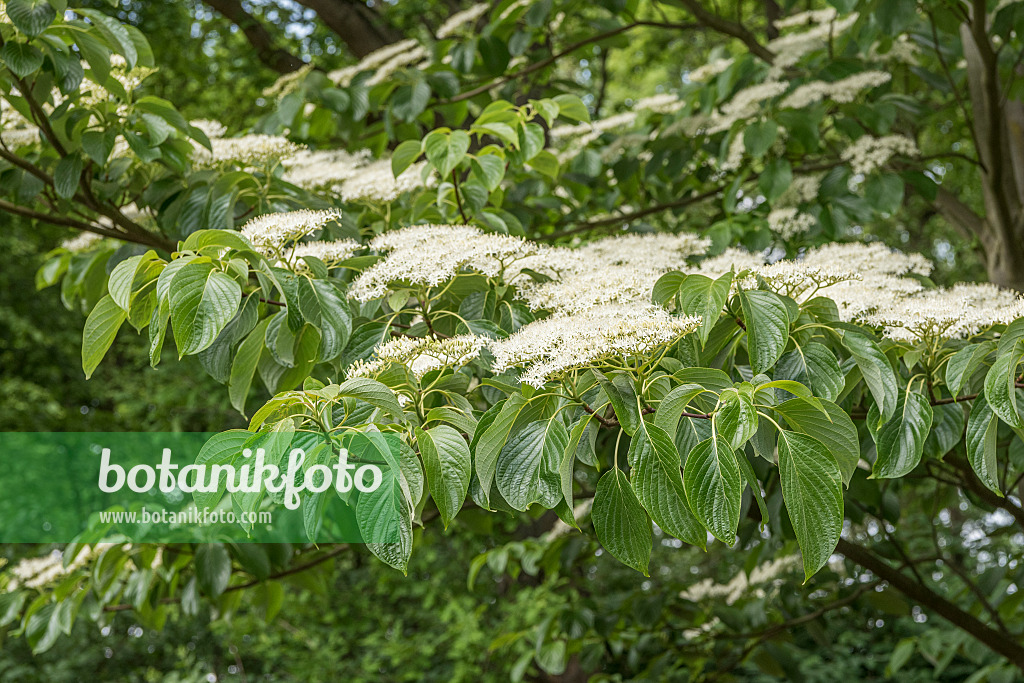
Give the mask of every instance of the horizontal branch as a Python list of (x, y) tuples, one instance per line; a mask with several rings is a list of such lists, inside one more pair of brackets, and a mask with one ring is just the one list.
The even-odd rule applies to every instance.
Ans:
[(547, 67), (564, 57), (583, 47), (615, 36), (641, 26), (647, 27), (668, 28), (679, 30), (695, 30), (701, 27), (697, 24), (680, 24), (645, 21), (637, 21), (579, 41), (541, 61), (535, 63), (516, 72), (477, 87), (446, 100), (442, 100), (440, 104), (449, 104), (469, 99), (512, 81), (523, 77)]

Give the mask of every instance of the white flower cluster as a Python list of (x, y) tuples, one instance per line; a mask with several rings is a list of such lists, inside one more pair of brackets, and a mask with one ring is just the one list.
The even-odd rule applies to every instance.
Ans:
[(801, 212), (793, 207), (785, 207), (772, 210), (767, 217), (769, 228), (780, 237), (785, 240), (791, 239), (810, 230), (817, 222), (816, 218), (810, 214)]
[(717, 76), (734, 64), (734, 58), (718, 58), (689, 72), (688, 77), (689, 81), (694, 82), (706, 82)]
[(694, 602), (700, 602), (713, 599), (718, 600), (724, 598), (727, 605), (731, 605), (754, 589), (754, 597), (764, 597), (763, 586), (781, 581), (786, 575), (798, 572), (802, 561), (800, 555), (789, 555), (766, 562), (754, 568), (748, 576), (746, 572), (740, 571), (726, 584), (717, 584), (711, 577), (691, 586), (680, 594), (681, 598)]
[(369, 246), (374, 250), (388, 252), (385, 257), (363, 272), (353, 283), (351, 293), (358, 300), (367, 301), (384, 296), (392, 283), (401, 282), (416, 285), (437, 286), (450, 280), (464, 269), (490, 276), (504, 275), (507, 281), (513, 279), (524, 266), (524, 260), (540, 253), (547, 248), (519, 237), (484, 233), (476, 228), (462, 225), (421, 225), (385, 233), (372, 240)]
[(282, 179), (303, 188), (311, 190), (327, 188), (344, 182), (355, 176), (371, 163), (371, 155), (369, 150), (361, 150), (355, 153), (350, 153), (344, 150), (302, 150), (297, 154), (282, 160), (282, 165), (286, 168)]
[(821, 176), (815, 175), (800, 175), (793, 178), (790, 185), (776, 201), (775, 205), (781, 207), (792, 206), (813, 201), (817, 198), (821, 183)]
[(851, 243), (847, 244), (830, 244), (810, 250), (800, 262), (805, 267), (825, 268), (840, 264), (842, 268), (859, 275), (860, 279), (841, 282), (823, 288), (816, 293), (831, 298), (837, 305), (840, 316), (844, 321), (857, 321), (879, 308), (883, 308), (922, 289), (920, 281), (911, 277), (902, 277), (909, 274), (928, 276), (932, 269), (932, 263), (919, 254), (905, 254), (890, 249), (882, 244)]
[(374, 75), (367, 81), (367, 85), (372, 86), (382, 82), (392, 75), (396, 70), (422, 60), (428, 56), (426, 50), (414, 39), (407, 39), (381, 48), (367, 55), (358, 64), (333, 71), (328, 73), (328, 78), (335, 83), (342, 86), (348, 86), (357, 74), (367, 71), (375, 71)]
[(465, 10), (456, 13), (450, 16), (436, 31), (436, 37), (439, 39), (444, 39), (453, 35), (461, 28), (474, 22), (487, 12), (490, 8), (489, 3), (479, 3)]
[(569, 371), (606, 361), (626, 362), (629, 358), (650, 353), (673, 342), (680, 337), (696, 329), (700, 324), (700, 318), (671, 316), (667, 311), (651, 304), (631, 303), (599, 306), (569, 315), (558, 315), (530, 323), (507, 338), (492, 341), (489, 347), (495, 359), (493, 369), (499, 373), (512, 368), (521, 368), (520, 382), (539, 387)]
[(640, 99), (636, 103), (633, 108), (636, 110), (645, 110), (663, 114), (673, 113), (683, 107), (685, 103), (681, 100), (677, 94), (671, 93), (660, 93), (655, 95)]
[(361, 243), (348, 239), (343, 240), (302, 242), (295, 244), (282, 260), (287, 264), (300, 269), (305, 269), (305, 263), (301, 257), (314, 257), (325, 263), (329, 268), (353, 256), (355, 252), (362, 248)]
[(747, 87), (739, 91), (727, 102), (721, 106), (721, 111), (714, 112), (704, 127), (704, 132), (709, 135), (728, 130), (738, 121), (748, 120), (756, 115), (761, 111), (763, 102), (778, 96), (787, 91), (790, 86), (787, 82), (772, 80)]
[(86, 251), (103, 239), (101, 235), (89, 232), (81, 232), (74, 237), (66, 239), (62, 242), (61, 247), (72, 252), (82, 252)]
[(397, 337), (376, 347), (372, 360), (355, 362), (348, 370), (348, 377), (375, 377), (392, 364), (406, 365), (418, 379), (431, 371), (445, 367), (462, 367), (477, 357), (480, 351), (488, 340), (484, 337), (468, 334), (445, 338), (430, 336), (421, 338), (409, 337)]
[(27, 120), (4, 99), (0, 97), (0, 139), (9, 147), (14, 149), (39, 142), (39, 129)]
[(284, 246), (290, 242), (295, 242), (330, 223), (341, 219), (341, 213), (336, 210), (299, 210), (297, 211), (265, 214), (252, 219), (241, 228), (241, 233), (257, 250), (266, 255), (277, 255)]
[(222, 123), (218, 121), (206, 119), (198, 119), (189, 122), (192, 126), (199, 129), (211, 139), (223, 137), (227, 130), (226, 126)]
[[(772, 69), (779, 70), (793, 66), (806, 54), (822, 47), (829, 41), (838, 37), (847, 31), (857, 22), (859, 15), (855, 12), (838, 19), (834, 10), (824, 10), (819, 13), (806, 13), (788, 18), (781, 27), (804, 25), (811, 25), (806, 31), (785, 34), (768, 42), (766, 48), (776, 55)], [(798, 23), (790, 23), (797, 19)]]
[(207, 168), (230, 162), (235, 162), (246, 166), (257, 167), (265, 165), (269, 162), (292, 156), (303, 148), (283, 137), (261, 134), (250, 134), (232, 138), (211, 138), (212, 152), (199, 145), (194, 145), (193, 161), (198, 167)]
[(427, 162), (421, 162), (411, 165), (396, 178), (393, 173), (390, 159), (382, 159), (363, 166), (355, 173), (343, 181), (337, 189), (343, 201), (348, 202), (358, 201), (376, 204), (386, 204), (394, 201), (402, 194), (417, 189), (434, 187), (437, 183), (436, 175), (431, 174), (424, 181), (423, 174)]
[(854, 101), (861, 92), (888, 83), (891, 79), (891, 74), (883, 71), (869, 70), (833, 82), (813, 81), (799, 86), (793, 91), (780, 103), (780, 107), (799, 109), (826, 99), (839, 103), (848, 103)]
[[(758, 276), (775, 291), (800, 301), (807, 301), (823, 289), (842, 283), (859, 281), (863, 278), (861, 274), (829, 265), (810, 265), (802, 261), (782, 260), (769, 265), (755, 267), (751, 269), (752, 275)], [(752, 289), (757, 287), (757, 279), (752, 276), (743, 283), (744, 288)]]
[(106, 543), (99, 543), (92, 547), (83, 546), (65, 568), (60, 550), (55, 550), (46, 555), (22, 559), (10, 569), (11, 577), (6, 586), (6, 591), (11, 592), (19, 588), (43, 589), (84, 566), (114, 544)]
[(688, 269), (687, 258), (705, 253), (711, 241), (691, 233), (675, 235), (667, 233), (616, 235), (592, 242), (565, 255), (559, 278), (543, 283), (524, 282), (520, 286), (520, 294), (533, 309), (543, 309), (566, 314), (609, 303), (649, 302), (653, 285), (662, 274), (672, 269)]
[(852, 171), (857, 174), (867, 175), (877, 170), (883, 166), (894, 156), (899, 155), (912, 157), (918, 155), (919, 151), (915, 142), (909, 138), (899, 135), (890, 135), (878, 138), (869, 135), (865, 135), (858, 139), (849, 147), (842, 152), (842, 159), (850, 163)]
[(863, 322), (884, 328), (884, 335), (898, 341), (914, 342), (933, 339), (964, 339), (983, 331), (996, 324), (1007, 324), (1024, 315), (1024, 300), (1017, 293), (986, 284), (959, 284), (949, 289), (931, 289), (889, 302), (863, 318)]

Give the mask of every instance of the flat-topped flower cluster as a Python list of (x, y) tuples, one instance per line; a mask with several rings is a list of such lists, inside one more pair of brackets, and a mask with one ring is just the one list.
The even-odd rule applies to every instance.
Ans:
[(477, 335), (394, 339), (380, 346), (372, 359), (349, 369), (350, 375), (373, 376), (394, 363), (407, 365), (417, 377), (440, 367), (456, 367), (476, 358), (482, 348), (489, 349), (495, 372), (517, 369), (523, 382), (540, 386), (574, 369), (605, 363), (617, 367), (634, 362), (647, 362), (650, 356), (701, 325), (700, 318), (673, 314), (651, 303), (654, 284), (669, 270), (715, 278), (734, 272), (732, 290), (764, 287), (802, 303), (819, 296), (833, 300), (841, 320), (879, 327), (884, 335), (902, 343), (966, 338), (1024, 315), (1024, 301), (1018, 294), (989, 285), (963, 284), (948, 289), (925, 287), (933, 265), (921, 255), (898, 252), (878, 243), (831, 244), (809, 250), (799, 259), (767, 263), (764, 255), (733, 247), (709, 257), (710, 241), (695, 234), (635, 233), (603, 238), (575, 248), (549, 246), (520, 237), (490, 233), (468, 225), (417, 225), (383, 233), (363, 245), (353, 241), (302, 241), (341, 216), (332, 210), (271, 214), (251, 220), (241, 232), (257, 249), (296, 269), (301, 256), (316, 256), (331, 268), (363, 248), (381, 257), (353, 279), (348, 294), (361, 303), (386, 298), (393, 292), (406, 291), (418, 314), (430, 315), (423, 304), (444, 293), (458, 276), (471, 275), (489, 277), (495, 287), (505, 288), (539, 316), (504, 339), (493, 340)]

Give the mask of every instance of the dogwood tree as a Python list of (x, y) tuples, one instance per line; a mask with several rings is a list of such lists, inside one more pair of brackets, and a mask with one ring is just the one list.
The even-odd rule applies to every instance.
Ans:
[[(1020, 72), (1024, 7), (1017, 3), (833, 2), (802, 11), (769, 1), (754, 18), (739, 1), (733, 18), (697, 2), (504, 2), (471, 6), (432, 30), (377, 48), (346, 68), (324, 72), (314, 62), (287, 73), (264, 95), (277, 105), (252, 131), (230, 131), (215, 121), (191, 121), (145, 88), (155, 66), (145, 35), (97, 10), (50, 0), (8, 0), (0, 13), (1, 209), (25, 218), (68, 227), (70, 238), (38, 269), (38, 287), (58, 286), (64, 305), (84, 311), (82, 370), (101, 384), (104, 356), (118, 334), (145, 334), (153, 366), (194, 354), (250, 421), (248, 431), (225, 431), (207, 445), (228, 463), (267, 433), (314, 432), (330, 442), (350, 433), (377, 434), (402, 468), (385, 501), (397, 512), (397, 542), (366, 545), (366, 550), (403, 573), (416, 561), (415, 536), (455, 523), (464, 506), (519, 516), (552, 509), (566, 528), (537, 540), (540, 554), (581, 533), (641, 576), (649, 573), (653, 539), (731, 548), (741, 564), (800, 565), (802, 581), (834, 599), (795, 619), (812, 618), (877, 591), (894, 591), (949, 622), (993, 653), (989, 669), (1022, 668), (1019, 555), (1012, 546), (920, 549), (923, 526), (900, 517), (926, 494), (935, 507), (919, 513), (935, 524), (969, 507), (1017, 539), (1023, 522), (1024, 422), (1019, 404), (1024, 350), (1024, 169)], [(28, 560), (6, 576), (2, 619), (41, 651), (78, 619), (131, 610), (149, 625), (208, 600), (223, 615), (248, 599), (272, 614), (283, 608), (281, 581), (357, 547), (305, 546), (71, 544), (62, 561)], [(625, 49), (640, 30), (710, 44), (656, 91), (605, 107), (602, 83), (581, 72), (581, 55)], [(863, 237), (889, 230), (912, 232), (923, 205), (979, 249), (992, 282), (935, 285), (932, 260)], [(566, 640), (537, 646), (534, 664), (551, 673), (565, 668)], [(771, 628), (749, 635), (746, 658), (793, 619), (779, 614)], [(730, 623), (694, 617), (694, 640), (730, 632)], [(713, 582), (693, 592), (693, 602), (725, 594)]]

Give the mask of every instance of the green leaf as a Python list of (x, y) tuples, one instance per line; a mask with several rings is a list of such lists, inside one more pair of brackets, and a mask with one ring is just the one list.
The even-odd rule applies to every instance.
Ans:
[(630, 479), (638, 500), (657, 525), (668, 533), (690, 544), (704, 549), (706, 545), (706, 530), (694, 515), (687, 502), (681, 474), (681, 459), (671, 436), (656, 425), (643, 422), (630, 443), (628, 458), (631, 468)]
[(44, 57), (43, 53), (34, 46), (17, 42), (7, 42), (0, 50), (0, 58), (8, 67), (12, 73), (20, 78), (26, 78), (36, 71), (43, 65)]
[(189, 263), (180, 269), (171, 281), (168, 293), (172, 328), (180, 358), (186, 355), (195, 354), (211, 345), (221, 331), (234, 316), (239, 306), (241, 298), (241, 288), (237, 281), (225, 273), (214, 270), (210, 263)]
[(999, 356), (989, 370), (984, 382), (984, 394), (988, 403), (999, 418), (1015, 429), (1024, 429), (1024, 422), (1017, 410), (1016, 391), (1017, 368), (1024, 356), (1024, 341), (1018, 341), (1009, 351)]
[(897, 478), (906, 475), (916, 467), (921, 459), (925, 442), (932, 424), (933, 414), (928, 398), (921, 394), (910, 391), (904, 391), (891, 420), (882, 425), (875, 436), (877, 455), (872, 471), (872, 478)]
[(75, 154), (61, 158), (57, 165), (54, 174), (54, 188), (59, 197), (68, 199), (74, 196), (78, 187), (83, 167), (83, 163), (81, 157)]
[(748, 353), (752, 370), (755, 375), (763, 373), (772, 367), (782, 354), (789, 340), (789, 315), (784, 301), (777, 295), (772, 292), (740, 290), (739, 295), (744, 316), (748, 340)]
[(657, 427), (669, 434), (675, 434), (679, 423), (680, 418), (683, 412), (687, 412), (686, 407), (692, 400), (706, 391), (701, 385), (692, 383), (680, 385), (674, 388), (662, 398), (655, 413), (654, 422)]
[(924, 454), (926, 458), (940, 459), (960, 442), (964, 434), (965, 420), (963, 404), (952, 403), (933, 406), (933, 418), (931, 430), (925, 443)]
[(998, 485), (997, 440), (998, 422), (992, 409), (983, 395), (975, 399), (968, 419), (965, 441), (968, 461), (981, 482), (987, 487), (999, 495), (1004, 496)]
[(399, 144), (392, 155), (391, 160), (391, 165), (393, 174), (396, 178), (412, 165), (419, 157), (422, 152), (422, 142), (419, 140), (406, 140)]
[(803, 399), (795, 398), (779, 404), (774, 409), (782, 415), (794, 430), (813, 437), (824, 444), (838, 464), (844, 483), (848, 484), (856, 470), (860, 457), (860, 441), (857, 429), (849, 415), (835, 403), (825, 400), (818, 401), (827, 414), (827, 417), (816, 407)]
[(570, 437), (559, 419), (542, 419), (530, 423), (508, 440), (498, 457), (495, 480), (499, 491), (510, 506), (518, 510), (525, 510), (536, 501), (545, 507), (554, 508), (562, 497), (559, 467), (561, 458), (567, 447)]
[(299, 308), (305, 319), (321, 331), (321, 340), (319, 352), (320, 362), (329, 362), (339, 357), (347, 344), (352, 332), (352, 319), (345, 296), (340, 292), (330, 280), (303, 278), (299, 278)]
[(785, 354), (776, 366), (775, 379), (787, 379), (797, 381), (809, 386), (815, 396), (833, 401), (841, 394), (846, 382), (835, 355), (823, 343), (811, 342), (805, 345), (797, 346), (795, 350)]
[(75, 12), (90, 19), (97, 31), (101, 34), (108, 45), (125, 57), (128, 69), (133, 69), (136, 65), (138, 58), (138, 52), (129, 32), (121, 23), (97, 9), (81, 8), (76, 8)]
[(590, 118), (589, 111), (584, 103), (578, 96), (567, 94), (561, 94), (552, 98), (559, 107), (559, 115), (576, 121), (585, 122), (589, 122)]
[(778, 198), (791, 185), (793, 176), (791, 164), (786, 159), (774, 159), (765, 165), (765, 168), (758, 180), (758, 186), (769, 202)]
[(757, 430), (758, 422), (757, 412), (750, 396), (730, 388), (721, 394), (719, 407), (713, 419), (718, 433), (728, 441), (733, 450), (739, 450), (754, 434)]
[(601, 477), (596, 488), (591, 516), (598, 539), (608, 552), (625, 564), (647, 576), (652, 546), (652, 531), (650, 521), (623, 472), (617, 468), (612, 468)]
[(228, 382), (229, 397), (233, 407), (245, 416), (245, 405), (259, 360), (264, 348), (265, 332), (271, 318), (266, 318), (259, 322), (240, 345), (233, 361)]
[(354, 377), (344, 381), (338, 385), (337, 397), (352, 397), (370, 404), (384, 411), (392, 417), (399, 421), (404, 421), (404, 414), (396, 396), (389, 388), (380, 382), (367, 378)]
[(429, 430), (416, 429), (416, 436), (423, 462), (429, 489), (441, 515), (445, 529), (461, 508), (467, 494), (471, 475), (471, 455), (467, 443), (459, 432), (447, 425), (439, 425)]
[(431, 93), (431, 87), (425, 79), (420, 79), (411, 84), (403, 85), (396, 89), (391, 101), (391, 109), (393, 113), (399, 120), (408, 122), (412, 121), (424, 111), (430, 99)]
[(802, 554), (805, 582), (826, 563), (838, 544), (844, 517), (841, 476), (837, 463), (822, 443), (807, 435), (782, 431), (778, 442), (780, 477), (784, 501)]
[(1000, 336), (997, 349), (997, 355), (1000, 356), (1011, 352), (1014, 348), (1017, 342), (1024, 339), (1024, 317), (1020, 317), (1009, 324)]
[[(705, 276), (696, 274), (687, 276), (679, 284), (678, 293), (681, 304), (681, 310), (688, 315), (703, 317), (699, 333), (701, 339), (702, 347), (705, 346), (714, 326), (719, 320), (723, 308), (728, 298), (733, 278), (733, 273), (729, 272), (714, 280)], [(788, 333), (788, 318), (787, 320), (787, 335)]]
[(612, 406), (620, 425), (628, 435), (633, 436), (638, 428), (641, 419), (637, 403), (637, 397), (630, 377), (624, 374), (617, 375), (611, 382), (603, 373), (595, 369), (594, 373)]
[(764, 120), (749, 125), (743, 132), (743, 141), (746, 152), (752, 157), (759, 160), (773, 145), (778, 135), (778, 126), (773, 120)]
[(455, 168), (465, 157), (470, 145), (470, 137), (465, 131), (457, 130), (449, 132), (443, 132), (435, 131), (427, 135), (423, 142), (423, 148), (428, 160), (434, 167), (442, 178), (447, 179)]
[(35, 37), (41, 34), (55, 19), (56, 14), (50, 3), (46, 0), (8, 0), (6, 4), (6, 14), (18, 30), (30, 37)]
[(527, 166), (553, 179), (557, 178), (561, 165), (556, 156), (548, 150), (542, 149), (535, 154), (527, 163)]
[(495, 154), (483, 154), (472, 159), (471, 163), (474, 174), (484, 185), (490, 191), (497, 189), (505, 175), (505, 161), (499, 156)]
[(896, 410), (899, 393), (894, 373), (888, 360), (875, 341), (862, 334), (847, 330), (842, 333), (843, 343), (854, 359), (878, 407), (880, 416), (878, 426), (890, 419)]
[(227, 548), (221, 543), (198, 544), (196, 551), (194, 565), (199, 586), (206, 595), (215, 598), (221, 595), (227, 587), (231, 574), (231, 561)]
[(509, 397), (503, 404), (491, 422), (481, 419), (473, 440), (474, 468), (479, 480), (485, 503), (489, 504), (489, 497), (499, 455), (508, 438), (511, 429), (520, 414), (528, 406), (528, 401), (522, 394), (516, 393)]
[(946, 384), (951, 396), (957, 397), (962, 389), (966, 386), (969, 380), (991, 352), (995, 349), (995, 342), (990, 341), (971, 343), (952, 355), (947, 362), (945, 377)]
[(743, 486), (740, 471), (735, 452), (724, 438), (718, 436), (701, 441), (688, 455), (684, 466), (683, 481), (688, 503), (698, 519), (715, 537), (731, 546), (736, 540)]
[(127, 318), (127, 313), (114, 302), (110, 295), (105, 295), (95, 306), (86, 320), (83, 333), (82, 360), (82, 367), (88, 380), (107, 352), (121, 326)]

